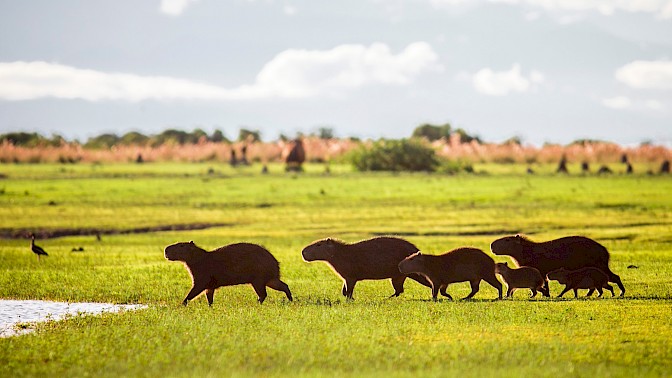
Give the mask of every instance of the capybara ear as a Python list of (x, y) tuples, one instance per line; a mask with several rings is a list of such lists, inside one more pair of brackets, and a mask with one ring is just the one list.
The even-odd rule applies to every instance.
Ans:
[(508, 267), (508, 262), (504, 262), (504, 266)]
[(193, 245), (194, 243), (194, 241), (192, 240), (188, 242)]

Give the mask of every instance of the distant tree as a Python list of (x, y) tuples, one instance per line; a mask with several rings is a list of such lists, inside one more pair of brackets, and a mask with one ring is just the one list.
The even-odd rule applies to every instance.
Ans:
[(584, 146), (594, 144), (604, 144), (609, 142), (593, 139), (579, 139), (570, 143), (570, 145), (577, 145)]
[(226, 142), (224, 143), (229, 143), (230, 141), (226, 138), (221, 130), (217, 129), (213, 132), (213, 133), (211, 137), (210, 136), (210, 141), (217, 143)]
[(135, 145), (139, 146), (146, 145), (150, 138), (143, 134), (138, 132), (133, 131), (125, 134), (121, 137), (119, 142), (124, 145)]
[(201, 129), (200, 128), (196, 128), (191, 132), (187, 142), (188, 143), (194, 144), (199, 143), (202, 141), (206, 141), (209, 139), (207, 133)]
[(45, 138), (37, 133), (15, 132), (5, 134), (0, 135), (0, 142), (7, 142), (16, 146), (33, 147), (45, 142)]
[(64, 137), (58, 134), (52, 134), (52, 136), (50, 140), (48, 140), (48, 144), (55, 147), (58, 147), (66, 144), (67, 142)]
[(482, 144), (482, 140), (477, 136), (473, 136), (467, 133), (464, 129), (460, 128), (459, 128), (454, 131), (454, 132), (460, 136), (460, 142), (463, 143), (469, 143), (473, 141), (475, 141)]
[(252, 143), (261, 141), (261, 138), (260, 131), (256, 130), (250, 130), (242, 128), (239, 131), (238, 141), (247, 141)]
[(501, 144), (506, 145), (522, 145), (522, 139), (519, 137), (517, 135), (506, 140)]
[(183, 145), (187, 143), (193, 143), (193, 136), (186, 132), (181, 130), (171, 129), (167, 129), (161, 133), (151, 137), (151, 146), (159, 146), (165, 144), (176, 144)]
[(321, 139), (333, 139), (335, 134), (333, 128), (325, 127), (320, 127), (318, 130), (318, 137)]
[(119, 137), (115, 134), (109, 133), (107, 134), (102, 134), (98, 136), (90, 138), (88, 140), (84, 146), (85, 148), (100, 149), (109, 148), (115, 145), (120, 141)]
[(447, 138), (450, 136), (452, 127), (447, 123), (442, 125), (423, 124), (415, 128), (412, 135), (414, 137), (424, 137), (430, 141), (434, 141), (443, 138)]

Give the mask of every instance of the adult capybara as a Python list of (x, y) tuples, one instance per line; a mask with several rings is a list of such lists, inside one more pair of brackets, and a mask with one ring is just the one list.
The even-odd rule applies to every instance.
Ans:
[(182, 303), (186, 304), (205, 290), (209, 306), (213, 303), (214, 290), (222, 286), (228, 286), (242, 284), (251, 284), (258, 296), (258, 300), (261, 305), (267, 296), (266, 286), (276, 290), (284, 292), (289, 300), (293, 300), (289, 287), (280, 280), (279, 263), (269, 251), (259, 245), (247, 243), (237, 243), (228, 245), (209, 252), (195, 245), (193, 241), (176, 243), (165, 248), (165, 258), (171, 261), (180, 261), (184, 263), (192, 278), (192, 287)]
[[(513, 258), (518, 266), (531, 266), (539, 270), (544, 278), (551, 271), (561, 268), (569, 270), (574, 270), (586, 267), (594, 267), (601, 270), (608, 275), (609, 281), (618, 284), (622, 297), (626, 291), (619, 276), (612, 272), (608, 267), (610, 255), (606, 248), (592, 239), (580, 236), (569, 236), (545, 242), (537, 243), (521, 235), (503, 237), (494, 241), (491, 245), (492, 252), (497, 255), (507, 255)], [(546, 281), (543, 287), (548, 290), (548, 282)]]
[(500, 274), (504, 280), (508, 287), (507, 293), (507, 297), (511, 297), (517, 288), (529, 288), (532, 292), (531, 297), (535, 297), (538, 290), (545, 294), (546, 290), (543, 287), (545, 281), (538, 269), (532, 267), (524, 266), (517, 269), (508, 267), (508, 263), (496, 263), (495, 268), (495, 273)]
[(452, 300), (452, 298), (446, 291), (448, 284), (468, 281), (471, 285), (471, 293), (463, 299), (471, 299), (479, 290), (480, 281), (484, 280), (499, 290), (499, 299), (502, 299), (502, 285), (495, 276), (495, 261), (480, 249), (463, 247), (452, 250), (442, 255), (426, 255), (418, 252), (404, 259), (399, 265), (399, 270), (405, 274), (416, 273), (426, 277), (431, 284), (433, 301), (436, 301), (438, 292)]
[(418, 248), (411, 243), (403, 239), (394, 237), (377, 237), (351, 244), (329, 238), (314, 242), (303, 249), (302, 254), (304, 261), (310, 262), (315, 261), (326, 261), (343, 281), (342, 294), (351, 300), (356, 281), (365, 280), (391, 279), (395, 292), (392, 296), (398, 296), (404, 291), (403, 286), (407, 277), (429, 287), (430, 283), (422, 276), (415, 274), (402, 274), (398, 268), (398, 264), (406, 257), (418, 251)]
[(555, 280), (562, 284), (566, 285), (563, 291), (557, 297), (561, 297), (570, 289), (574, 291), (575, 298), (578, 297), (577, 289), (589, 289), (587, 296), (591, 296), (596, 289), (599, 293), (598, 298), (603, 295), (602, 287), (608, 289), (614, 297), (613, 287), (608, 284), (609, 278), (606, 273), (596, 268), (591, 267), (587, 267), (572, 271), (561, 268), (548, 273), (546, 277), (550, 280)]

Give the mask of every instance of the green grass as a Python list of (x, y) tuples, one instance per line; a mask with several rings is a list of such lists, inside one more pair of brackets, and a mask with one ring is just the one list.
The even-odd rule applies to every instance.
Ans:
[[(393, 174), (359, 174), (344, 166), (332, 165), (330, 175), (323, 175), (323, 166), (308, 166), (306, 174), (285, 174), (280, 166), (272, 166), (270, 175), (261, 175), (259, 166), (234, 169), (222, 164), (124, 164), (118, 165), (0, 165), (4, 180), (0, 180), (0, 229), (7, 231), (89, 228), (120, 230), (169, 224), (220, 223), (227, 226), (194, 231), (117, 235), (67, 237), (38, 241), (51, 255), (38, 263), (28, 248), (29, 240), (0, 240), (0, 298), (149, 304), (148, 310), (71, 318), (64, 321), (37, 324), (34, 334), (0, 340), (0, 376), (293, 376), (298, 375), (321, 376), (522, 376), (667, 376), (672, 369), (672, 184), (670, 176), (551, 176), (552, 166), (538, 168), (541, 174), (528, 177), (523, 166), (476, 165), (477, 175)], [(430, 302), (430, 290), (408, 280), (401, 298), (386, 299), (394, 291), (388, 281), (358, 282), (353, 303), (344, 301), (340, 293), (341, 282), (325, 264), (302, 262), (299, 251), (313, 240), (329, 236), (354, 241), (380, 234), (401, 234), (425, 252), (437, 254), (459, 246), (472, 245), (488, 252), (491, 241), (512, 232), (525, 232), (537, 241), (579, 233), (596, 239), (612, 251), (611, 269), (621, 276), (627, 289), (626, 298), (580, 299), (529, 299), (521, 289), (513, 300), (493, 301), (497, 291), (484, 282), (474, 301)], [(179, 304), (191, 285), (183, 265), (166, 261), (161, 252), (166, 245), (189, 239), (208, 249), (243, 240), (264, 245), (280, 260), (282, 275), (296, 298), (290, 304), (281, 292), (269, 291), (269, 298), (260, 307), (251, 286), (219, 288), (212, 309), (201, 296), (185, 308)], [(450, 285), (454, 298), (469, 293), (468, 283)], [(551, 292), (557, 294), (562, 287), (552, 283)], [(86, 251), (74, 254), (70, 249), (82, 246)]]

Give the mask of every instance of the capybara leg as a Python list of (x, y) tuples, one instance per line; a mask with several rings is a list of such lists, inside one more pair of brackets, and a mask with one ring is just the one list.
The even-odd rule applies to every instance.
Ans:
[(209, 307), (210, 306), (212, 306), (214, 297), (214, 289), (206, 289), (206, 295)]
[(512, 297), (513, 294), (515, 290), (513, 287), (509, 286), (507, 292), (506, 297), (508, 298)]
[(440, 286), (438, 285), (433, 285), (432, 288), (432, 300), (436, 302), (437, 301), (437, 297), (440, 290)]
[(193, 286), (189, 293), (187, 295), (184, 299), (182, 303), (185, 307), (189, 301), (193, 299), (197, 296), (204, 290), (205, 290), (205, 287), (199, 286)]
[[(498, 299), (502, 299), (502, 295), (503, 291), (502, 283), (497, 279), (494, 273), (491, 274), (493, 275), (489, 275), (483, 278), (483, 279), (498, 290)], [(472, 289), (473, 291), (473, 287), (472, 285)], [(480, 284), (480, 279), (479, 282)]]
[(347, 297), (347, 288), (345, 282), (342, 287), (342, 295)]
[(603, 287), (604, 288), (605, 288), (611, 292), (612, 296), (612, 297), (616, 295), (615, 294), (612, 286), (607, 283), (605, 283)]
[(447, 293), (447, 286), (449, 285), (445, 284), (447, 285), (441, 285), (440, 288), (440, 292), (442, 296), (446, 297), (450, 300), (452, 301), (453, 299), (451, 295)]
[(536, 288), (532, 288), (530, 289), (532, 293), (530, 297), (531, 298), (532, 298), (536, 297), (537, 293), (537, 289)]
[(255, 291), (258, 296), (258, 300), (259, 304), (263, 303), (267, 296), (267, 294), (266, 285), (261, 283), (252, 283), (252, 285)]
[(542, 285), (539, 289), (545, 297), (550, 297), (550, 292), (548, 288), (549, 287), (545, 287)]
[[(470, 280), (471, 289), (471, 293), (462, 300), (465, 300), (470, 299), (479, 291), (480, 279), (477, 280), (471, 281)], [(501, 286), (500, 288), (500, 300), (501, 298)]]
[(357, 281), (355, 280), (350, 280), (346, 279), (345, 285), (346, 289), (346, 298), (351, 299), (351, 300), (355, 298), (353, 298), (354, 287)]
[(548, 280), (544, 280), (543, 289), (542, 294), (546, 297), (550, 297), (549, 281)]
[(293, 301), (293, 298), (290, 290), (287, 284), (282, 281), (276, 278), (271, 280), (265, 285), (275, 290), (284, 292), (286, 295), (289, 301)]
[(566, 286), (563, 290), (558, 296), (558, 298), (561, 298), (564, 294), (570, 290), (569, 286)]
[(410, 278), (423, 285), (427, 287), (432, 287), (432, 283), (424, 276), (419, 274), (413, 273), (412, 273), (408, 275), (408, 278)]
[(403, 287), (406, 277), (407, 276), (399, 276), (401, 277), (397, 277), (391, 278), (391, 282), (395, 290), (394, 294), (390, 296), (390, 298), (395, 297), (397, 297), (404, 292), (404, 287)]
[(578, 298), (578, 291), (575, 287), (573, 290), (575, 298), (575, 299)]
[[(597, 287), (598, 294), (599, 292), (598, 298), (601, 298), (603, 294), (603, 291), (601, 287)], [(593, 290), (595, 289), (590, 289)]]
[(594, 294), (595, 288), (590, 288), (586, 296), (587, 297), (588, 297), (592, 296), (593, 292)]

